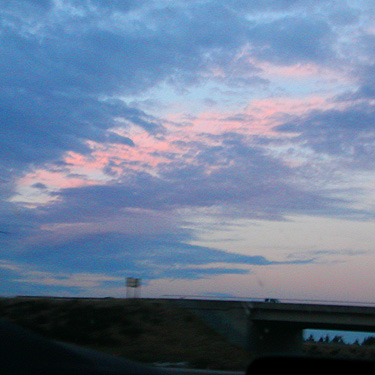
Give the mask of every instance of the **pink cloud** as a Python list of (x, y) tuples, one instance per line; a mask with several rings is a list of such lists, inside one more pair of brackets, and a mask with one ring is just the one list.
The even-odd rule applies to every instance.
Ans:
[[(292, 98), (274, 97), (263, 99), (256, 99), (249, 102), (242, 112), (236, 113), (228, 111), (209, 111), (203, 112), (190, 120), (188, 125), (172, 136), (184, 139), (195, 140), (199, 134), (205, 133), (217, 135), (229, 132), (236, 132), (247, 135), (280, 136), (280, 134), (273, 131), (272, 127), (285, 120), (285, 116), (301, 115), (313, 109), (324, 109), (333, 108), (333, 104), (330, 104), (324, 96), (313, 96), (306, 98)], [(168, 116), (168, 120), (172, 122), (179, 122), (183, 123), (185, 120), (183, 112), (178, 114), (175, 113)]]
[[(308, 98), (290, 98), (276, 97), (252, 100), (241, 113), (226, 111), (207, 111), (189, 119), (188, 124), (183, 113), (172, 113), (167, 116), (164, 125), (167, 131), (162, 137), (154, 136), (137, 127), (116, 130), (122, 135), (131, 138), (136, 146), (132, 147), (121, 144), (87, 141), (92, 151), (86, 155), (73, 152), (67, 153), (65, 159), (67, 166), (64, 170), (58, 171), (47, 168), (37, 170), (26, 175), (18, 181), (18, 186), (32, 191), (32, 186), (38, 183), (50, 190), (105, 184), (112, 180), (125, 175), (128, 170), (145, 171), (152, 174), (157, 173), (158, 166), (180, 158), (185, 162), (194, 162), (194, 154), (189, 143), (196, 145), (202, 142), (209, 144), (215, 144), (214, 140), (201, 135), (219, 135), (229, 132), (234, 132), (249, 136), (286, 137), (286, 135), (275, 132), (272, 128), (294, 115), (299, 116), (314, 109), (327, 109), (333, 106), (324, 97), (312, 96)], [(48, 197), (42, 198), (48, 202)]]
[[(313, 64), (307, 64), (285, 65), (275, 65), (265, 62), (261, 64), (264, 71), (269, 75), (274, 75), (286, 77), (291, 78), (291, 77), (296, 78), (305, 78), (311, 76), (319, 76), (323, 73), (322, 71), (323, 69)], [(327, 75), (329, 71), (326, 67), (324, 71)], [(333, 71), (330, 71), (330, 74), (333, 74)]]

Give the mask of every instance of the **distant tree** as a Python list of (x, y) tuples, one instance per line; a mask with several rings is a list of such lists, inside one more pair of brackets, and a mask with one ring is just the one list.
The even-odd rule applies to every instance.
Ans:
[(310, 335), (306, 340), (306, 342), (309, 342), (314, 343), (315, 341), (314, 337), (311, 333)]
[(332, 339), (332, 343), (340, 344), (344, 344), (344, 340), (343, 340), (342, 336), (337, 335)]
[(375, 345), (375, 338), (374, 336), (370, 336), (366, 338), (365, 338), (362, 343), (363, 346), (371, 346)]
[(324, 336), (322, 336), (320, 337), (318, 342), (321, 343), (329, 343), (330, 341), (329, 335), (328, 334)]
[(329, 343), (330, 341), (329, 335), (327, 334), (326, 336), (321, 338), (323, 340), (321, 342), (325, 343)]

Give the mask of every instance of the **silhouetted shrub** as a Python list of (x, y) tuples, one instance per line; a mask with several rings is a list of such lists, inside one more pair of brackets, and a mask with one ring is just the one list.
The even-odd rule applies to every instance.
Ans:
[(366, 338), (365, 338), (362, 343), (362, 345), (367, 346), (371, 346), (375, 345), (375, 338), (374, 336), (370, 336)]

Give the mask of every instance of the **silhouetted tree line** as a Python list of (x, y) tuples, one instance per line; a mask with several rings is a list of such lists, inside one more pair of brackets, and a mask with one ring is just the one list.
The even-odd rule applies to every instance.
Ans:
[[(310, 343), (311, 343), (342, 344), (347, 344), (341, 335), (337, 335), (332, 338), (327, 334), (327, 335), (316, 340), (312, 334), (304, 341)], [(357, 338), (353, 344), (353, 345), (364, 346), (375, 346), (375, 336), (371, 336), (364, 338), (361, 344), (358, 340)]]

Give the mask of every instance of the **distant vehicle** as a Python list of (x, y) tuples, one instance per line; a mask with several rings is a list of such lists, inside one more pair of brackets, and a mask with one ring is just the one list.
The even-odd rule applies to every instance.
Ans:
[(267, 298), (263, 301), (269, 303), (278, 303), (281, 302), (277, 299), (271, 298)]

